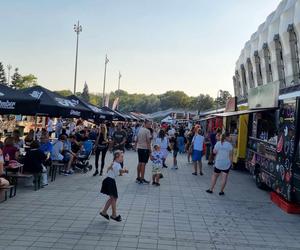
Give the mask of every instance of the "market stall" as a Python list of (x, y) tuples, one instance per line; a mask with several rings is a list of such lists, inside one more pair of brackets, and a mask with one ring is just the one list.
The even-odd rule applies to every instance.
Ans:
[(92, 111), (85, 107), (78, 102), (74, 102), (62, 96), (43, 87), (39, 86), (36, 86), (22, 90), (22, 93), (26, 94), (26, 95), (39, 101), (40, 103), (39, 107), (33, 111), (40, 116), (60, 117), (67, 118), (81, 118), (86, 119), (91, 116)]
[(90, 110), (90, 114), (91, 116), (87, 119), (91, 119), (98, 123), (99, 122), (106, 120), (108, 121), (112, 120), (114, 113), (112, 112), (106, 111), (101, 109), (94, 105), (93, 105), (79, 97), (74, 95), (73, 95), (66, 97), (73, 103), (78, 103)]
[(268, 110), (260, 110), (251, 114), (249, 122), (249, 135), (246, 166), (254, 177), (258, 187), (262, 187), (266, 186), (274, 191), (288, 202), (296, 203), (300, 203), (300, 168), (299, 145), (300, 126), (299, 119), (300, 109), (299, 92), (278, 96), (279, 88), (277, 84), (268, 84), (249, 91), (249, 108), (252, 109), (257, 107), (264, 108), (268, 108)]

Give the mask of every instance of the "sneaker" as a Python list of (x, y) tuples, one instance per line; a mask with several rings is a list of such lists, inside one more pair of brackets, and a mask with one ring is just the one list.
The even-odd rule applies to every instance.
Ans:
[(140, 181), (144, 184), (149, 184), (150, 182), (144, 179), (143, 179)]
[(209, 189), (205, 191), (208, 193), (211, 194), (213, 193), (213, 191)]
[(152, 182), (152, 185), (156, 185), (156, 182)]
[(168, 168), (168, 166), (164, 164), (163, 167), (164, 168)]
[(178, 168), (177, 164), (175, 167), (174, 165), (174, 169), (177, 170)]
[(98, 175), (99, 171), (97, 169), (93, 175), (94, 176)]
[(160, 183), (157, 183), (154, 185), (159, 186), (160, 186)]
[(139, 183), (141, 181), (140, 178), (136, 178), (136, 183)]
[(65, 172), (70, 175), (74, 174), (74, 171), (72, 170), (67, 171), (69, 172)]
[(63, 175), (65, 176), (69, 176), (69, 173), (68, 172), (64, 172)]
[(195, 172), (191, 174), (193, 174), (193, 175), (197, 176), (197, 173)]

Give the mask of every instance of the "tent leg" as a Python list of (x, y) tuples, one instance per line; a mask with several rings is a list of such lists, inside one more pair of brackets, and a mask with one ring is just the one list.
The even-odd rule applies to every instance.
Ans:
[(35, 119), (34, 130), (34, 140), (36, 140), (36, 136), (37, 126), (37, 115), (35, 115)]

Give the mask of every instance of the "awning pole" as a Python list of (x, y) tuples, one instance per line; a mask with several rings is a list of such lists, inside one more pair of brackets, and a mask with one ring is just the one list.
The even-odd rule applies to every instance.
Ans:
[(35, 119), (34, 128), (34, 141), (36, 139), (36, 135), (37, 125), (37, 115), (35, 115)]

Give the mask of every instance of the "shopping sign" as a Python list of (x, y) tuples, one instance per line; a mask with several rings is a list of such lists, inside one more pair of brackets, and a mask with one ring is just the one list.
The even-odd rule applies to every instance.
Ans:
[(270, 83), (268, 84), (249, 89), (248, 96), (248, 103), (249, 109), (270, 108), (274, 108), (278, 107), (279, 86), (279, 84), (277, 83)]

